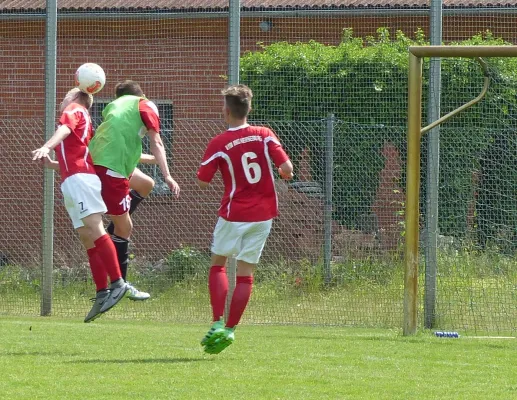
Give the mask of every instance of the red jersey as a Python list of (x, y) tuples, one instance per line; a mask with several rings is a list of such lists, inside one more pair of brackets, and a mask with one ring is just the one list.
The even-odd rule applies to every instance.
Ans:
[(139, 110), (142, 121), (148, 130), (152, 129), (153, 130), (159, 133), (160, 131), (160, 123), (159, 112), (157, 106), (151, 101), (146, 99), (142, 99), (139, 103)]
[(224, 184), (224, 193), (219, 210), (219, 216), (229, 221), (238, 222), (258, 222), (268, 220), (278, 216), (278, 206), (271, 161), (278, 167), (289, 159), (275, 134), (269, 128), (246, 125), (230, 129), (215, 137), (209, 142), (200, 167), (197, 173), (198, 179), (205, 182), (210, 182), (217, 171), (220, 170)]
[(70, 128), (71, 132), (55, 149), (56, 157), (59, 163), (62, 183), (69, 176), (79, 173), (86, 173), (95, 174), (91, 157), (88, 148), (88, 144), (92, 137), (93, 130), (90, 116), (87, 109), (83, 106), (76, 103), (72, 103), (66, 107), (61, 116), (59, 121), (60, 125), (64, 125)]

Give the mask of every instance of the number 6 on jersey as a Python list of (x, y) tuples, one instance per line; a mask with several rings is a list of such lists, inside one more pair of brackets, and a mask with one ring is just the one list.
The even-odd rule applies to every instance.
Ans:
[(257, 158), (257, 155), (253, 152), (247, 152), (242, 155), (241, 160), (242, 166), (247, 180), (250, 184), (254, 184), (260, 181), (261, 177), (261, 169), (259, 164), (255, 162), (248, 162), (248, 160), (252, 160)]

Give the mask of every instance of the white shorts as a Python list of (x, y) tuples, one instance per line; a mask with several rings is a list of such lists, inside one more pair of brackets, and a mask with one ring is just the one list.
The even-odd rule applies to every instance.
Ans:
[(79, 173), (68, 177), (61, 185), (61, 189), (63, 196), (66, 209), (73, 223), (74, 229), (76, 229), (84, 226), (82, 219), (92, 214), (99, 213), (106, 213), (107, 209), (101, 195), (101, 182), (98, 176), (94, 174)]
[(241, 260), (251, 264), (258, 264), (265, 244), (270, 232), (272, 225), (272, 219), (260, 222), (230, 222), (220, 217), (215, 227), (213, 235), (213, 241), (211, 249), (213, 254), (229, 257), (235, 256), (237, 260)]

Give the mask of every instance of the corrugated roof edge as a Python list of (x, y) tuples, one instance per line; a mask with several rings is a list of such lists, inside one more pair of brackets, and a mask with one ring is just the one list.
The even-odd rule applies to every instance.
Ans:
[[(356, 6), (334, 5), (293, 6), (286, 6), (242, 7), (241, 11), (278, 11), (315, 10), (341, 10), (345, 9), (356, 10), (369, 10), (374, 9), (397, 10), (428, 9), (429, 6), (416, 5), (412, 6), (392, 4), (388, 5), (373, 5)], [(150, 12), (154, 13), (167, 12), (204, 12), (213, 10), (220, 11), (227, 11), (229, 7), (201, 7), (168, 8), (146, 7), (122, 7), (112, 8), (100, 7), (90, 8), (75, 7), (73, 8), (60, 8), (58, 13), (96, 12), (94, 13), (111, 13), (116, 12), (133, 13)], [(508, 9), (517, 7), (517, 0), (515, 5), (464, 5), (444, 6), (444, 9), (499, 9)], [(0, 8), (0, 13), (24, 13), (45, 12), (45, 8), (21, 8), (17, 9), (11, 8)]]

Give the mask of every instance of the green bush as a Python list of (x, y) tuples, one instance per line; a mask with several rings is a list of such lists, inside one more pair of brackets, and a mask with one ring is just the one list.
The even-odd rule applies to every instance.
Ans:
[[(412, 39), (398, 30), (393, 38), (387, 28), (378, 28), (376, 37), (357, 38), (350, 29), (344, 29), (342, 41), (338, 46), (325, 45), (317, 42), (297, 43), (278, 42), (264, 47), (259, 51), (244, 54), (241, 59), (240, 80), (254, 90), (253, 120), (267, 121), (274, 127), (296, 165), (303, 150), (309, 150), (312, 156), (310, 160), (313, 179), (324, 184), (324, 137), (325, 119), (331, 113), (338, 119), (334, 133), (334, 219), (354, 229), (362, 213), (369, 212), (378, 186), (378, 176), (385, 163), (380, 151), (387, 141), (398, 147), (403, 162), (406, 157), (406, 139), (408, 56), (408, 46), (429, 44), (420, 29)], [(467, 217), (471, 211), (478, 187), (475, 177), (482, 169), (481, 160), (498, 155), (488, 146), (501, 131), (515, 131), (517, 120), (511, 116), (517, 115), (517, 58), (490, 59), (493, 87), (482, 102), (455, 117), (441, 128), (441, 144), (439, 214), (440, 234), (464, 237), (468, 232)], [(478, 62), (462, 59), (448, 59), (442, 65), (442, 114), (468, 102), (480, 93), (483, 85), (483, 76)], [(501, 220), (493, 206), (479, 202), (492, 202), (501, 208), (501, 198), (486, 196), (478, 198), (476, 207), (483, 210), (483, 219), (487, 224)], [(508, 44), (486, 32), (456, 44), (467, 45), (501, 45)], [(517, 185), (517, 175), (506, 173), (499, 191), (506, 197)], [(429, 63), (427, 58), (424, 63), (423, 102), (428, 98), (427, 87)], [(422, 143), (422, 166), (427, 162), (425, 137)], [(517, 201), (507, 202), (503, 203), (517, 215)], [(499, 182), (496, 172), (490, 171), (492, 182)], [(422, 206), (425, 198), (425, 185), (421, 187)], [(421, 182), (425, 183), (426, 175), (423, 167)], [(423, 121), (427, 120), (423, 106)], [(313, 129), (316, 120), (320, 128)], [(311, 129), (301, 129), (305, 125)]]
[(205, 280), (210, 264), (210, 258), (207, 254), (188, 246), (181, 246), (181, 247), (171, 252), (166, 259), (166, 267), (165, 269), (166, 275), (171, 283), (176, 283), (202, 276)]

